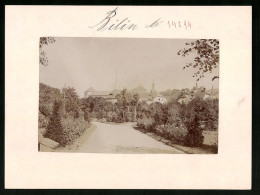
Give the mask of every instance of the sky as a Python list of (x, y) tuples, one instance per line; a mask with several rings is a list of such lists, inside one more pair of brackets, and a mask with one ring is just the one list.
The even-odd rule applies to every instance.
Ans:
[[(103, 90), (124, 89), (122, 88), (132, 89), (141, 85), (150, 91), (154, 80), (156, 90), (160, 91), (168, 89), (174, 89), (191, 88), (196, 85), (196, 79), (192, 77), (196, 69), (190, 68), (184, 70), (183, 67), (186, 63), (192, 62), (195, 54), (185, 57), (177, 55), (177, 52), (185, 47), (185, 43), (192, 40), (184, 39), (174, 39), (114, 38), (57, 38), (54, 44), (45, 45), (43, 48), (47, 55), (49, 61), (48, 66), (40, 65), (40, 82), (56, 88), (60, 89), (66, 85), (75, 88), (80, 97), (84, 97), (84, 91), (91, 87), (97, 90)], [(212, 77), (218, 74), (218, 68), (211, 73), (206, 74), (205, 77), (198, 82), (198, 86), (203, 86), (210, 90), (212, 86), (218, 88), (218, 79), (212, 81)]]

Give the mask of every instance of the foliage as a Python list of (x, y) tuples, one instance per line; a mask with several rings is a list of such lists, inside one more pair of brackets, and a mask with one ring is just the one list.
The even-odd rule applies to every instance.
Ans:
[(188, 131), (188, 132), (185, 138), (185, 145), (194, 147), (201, 146), (203, 142), (204, 138), (204, 136), (202, 134), (202, 129), (201, 129), (199, 120), (197, 115), (195, 115), (195, 117), (190, 120), (186, 120), (185, 123), (184, 123)]
[(116, 103), (109, 102), (100, 97), (96, 97), (94, 98), (90, 96), (91, 97), (81, 99), (80, 101), (80, 105), (82, 110), (87, 110), (89, 114), (89, 117), (94, 118), (101, 119), (105, 118), (107, 120), (105, 121), (114, 122), (119, 122), (134, 121), (134, 116), (135, 110), (134, 108), (136, 107), (139, 100), (139, 95), (137, 94), (133, 94), (124, 89), (120, 93), (116, 95), (117, 101)]
[(175, 124), (175, 126), (180, 126), (181, 122), (181, 118), (180, 114), (181, 104), (176, 101), (170, 101), (168, 104), (167, 115), (168, 119), (167, 120), (168, 124)]
[(118, 117), (117, 113), (114, 111), (110, 111), (108, 112), (106, 117), (108, 122), (112, 122), (116, 121), (116, 120)]
[(65, 133), (64, 135), (63, 129), (61, 123), (61, 117), (59, 113), (59, 110), (61, 106), (61, 102), (55, 101), (54, 104), (52, 116), (51, 116), (49, 124), (48, 124), (46, 132), (45, 137), (49, 138), (59, 143), (60, 143), (61, 146), (65, 146), (66, 142), (64, 139)]
[(166, 124), (167, 120), (167, 110), (166, 106), (158, 102), (156, 102), (152, 103), (149, 107), (150, 115), (154, 120), (156, 125)]
[[(123, 120), (126, 121), (134, 121), (134, 115), (137, 113), (133, 114), (133, 112), (137, 112), (136, 111), (136, 109), (139, 100), (139, 96), (138, 94), (134, 94), (128, 91), (126, 90), (128, 89), (123, 89), (120, 94), (117, 94), (116, 97), (117, 101), (116, 103), (116, 107), (120, 110), (121, 110)], [(130, 113), (130, 109), (134, 108), (132, 107), (136, 108), (134, 110), (135, 111), (131, 112)]]
[(197, 147), (202, 145), (204, 138), (202, 134), (203, 130), (218, 130), (218, 99), (211, 100), (213, 99), (202, 100), (204, 99), (197, 97), (192, 100), (186, 104), (181, 104), (175, 100), (171, 100), (166, 104), (154, 103), (149, 105), (144, 102), (139, 103), (138, 107), (138, 115), (137, 126), (147, 131), (154, 131), (158, 134), (168, 139), (188, 146)]
[[(215, 39), (198, 39), (200, 40), (192, 41), (186, 44), (187, 46), (188, 47), (178, 51), (177, 55), (181, 55), (184, 57), (192, 53), (196, 53), (197, 56), (194, 58), (194, 62), (191, 62), (187, 64), (183, 67), (183, 69), (191, 67), (195, 68), (198, 70), (194, 73), (193, 77), (196, 77), (198, 82), (201, 78), (205, 77), (204, 76), (204, 73), (209, 72), (211, 73), (213, 69), (217, 68), (219, 65), (219, 40)], [(217, 75), (212, 78), (212, 80), (213, 80), (220, 77)]]
[(177, 99), (177, 98), (181, 92), (181, 91), (177, 89), (172, 89), (174, 90), (167, 89), (169, 90), (161, 91), (160, 94), (161, 94), (166, 97), (167, 97), (171, 100), (173, 101)]
[(59, 89), (52, 88), (47, 85), (40, 83), (39, 112), (39, 127), (46, 127), (46, 132), (45, 136), (53, 140), (58, 142), (62, 146), (64, 146), (71, 143), (86, 129), (89, 124), (89, 114), (88, 110), (81, 108), (79, 97), (74, 88), (68, 87), (63, 88), (61, 93)]
[(218, 117), (219, 111), (218, 107), (219, 108), (218, 104), (219, 100), (217, 99), (207, 99), (205, 100), (207, 105), (208, 110), (206, 118), (207, 118), (205, 122), (205, 129), (210, 130), (217, 130), (218, 128)]
[(167, 124), (165, 125), (160, 125), (156, 127), (156, 133), (157, 133), (162, 136), (167, 138), (175, 142), (182, 143), (184, 142), (187, 134), (187, 130), (183, 126), (179, 126)]
[(84, 119), (86, 122), (90, 122), (89, 112), (86, 110), (84, 110)]
[(142, 118), (144, 116), (148, 116), (150, 115), (149, 106), (145, 101), (140, 102), (137, 106), (137, 118)]
[[(169, 140), (194, 147), (202, 146), (203, 140), (202, 130), (218, 130), (218, 99), (207, 99), (195, 98), (186, 104), (180, 104), (175, 97), (167, 103), (163, 104), (156, 102), (148, 104), (144, 101), (139, 101), (139, 95), (131, 93), (125, 89), (120, 92), (116, 97), (118, 101), (115, 103), (109, 102), (102, 98), (95, 98), (91, 97), (79, 99), (75, 89), (70, 87), (63, 88), (61, 92), (57, 89), (48, 86), (40, 83), (39, 127), (47, 127), (47, 136), (52, 139), (58, 142), (63, 146), (72, 143), (75, 139), (81, 135), (89, 124), (90, 118), (96, 118), (100, 121), (104, 121), (119, 123), (133, 121), (137, 118), (137, 126), (145, 131), (157, 133)], [(181, 95), (186, 89), (170, 92), (175, 94)], [(57, 102), (59, 102), (59, 108), (57, 109)]]
[(61, 100), (61, 96), (60, 91), (59, 89), (53, 88), (49, 86), (42, 83), (40, 83), (39, 88), (39, 110), (45, 117), (49, 118), (52, 114), (53, 104), (55, 100), (59, 101)]
[(201, 126), (202, 122), (206, 119), (207, 107), (207, 105), (203, 99), (199, 98), (195, 98), (190, 102), (186, 105), (182, 105), (180, 113), (181, 115), (182, 121), (184, 125), (188, 132), (185, 139), (184, 144), (188, 146), (192, 146), (194, 147), (201, 146), (205, 137), (202, 134), (202, 130), (203, 130)]
[(67, 145), (71, 144), (76, 139), (82, 135), (85, 131), (86, 129), (89, 125), (89, 123), (85, 121), (83, 117), (75, 118), (71, 116), (70, 116), (66, 118), (62, 118), (61, 122), (63, 130), (62, 142), (66, 144)]
[(44, 116), (46, 115), (43, 115), (39, 110), (38, 115), (39, 115), (38, 118), (38, 128), (46, 128), (48, 124), (48, 119)]
[(155, 120), (153, 118), (149, 117), (143, 117), (145, 118), (141, 118), (137, 119), (137, 126), (139, 126), (139, 127), (149, 131), (153, 131), (155, 126)]
[(76, 92), (75, 88), (71, 87), (65, 87), (62, 89), (63, 103), (64, 104), (63, 106), (65, 110), (62, 111), (65, 112), (69, 114), (71, 116), (75, 118), (79, 118), (79, 117), (84, 115), (80, 107), (79, 97), (77, 93)]
[(39, 61), (40, 65), (47, 66), (48, 66), (48, 60), (46, 51), (44, 51), (44, 46), (47, 45), (52, 44), (56, 42), (56, 39), (52, 37), (40, 37), (40, 41), (39, 45), (40, 53)]

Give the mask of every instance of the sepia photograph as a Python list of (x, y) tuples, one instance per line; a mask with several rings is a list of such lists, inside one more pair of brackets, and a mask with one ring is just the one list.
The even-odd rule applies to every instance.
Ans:
[(5, 5), (5, 94), (4, 157), (5, 189), (169, 189), (229, 189), (243, 190), (252, 188), (252, 144), (255, 136), (252, 136), (252, 95), (252, 6), (123, 6), (115, 5), (91, 6), (57, 5), (53, 6)]
[(43, 152), (107, 153), (116, 154), (218, 154), (219, 114), (219, 56), (220, 48), (218, 39), (180, 39), (146, 38), (102, 38), (80, 37), (40, 37), (39, 42), (39, 99), (38, 122), (38, 151)]

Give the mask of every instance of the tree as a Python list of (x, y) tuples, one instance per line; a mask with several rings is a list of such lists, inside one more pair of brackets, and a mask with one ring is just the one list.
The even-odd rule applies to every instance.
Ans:
[[(177, 55), (181, 55), (184, 57), (192, 53), (195, 53), (196, 55), (193, 62), (187, 63), (183, 68), (183, 69), (191, 67), (195, 68), (198, 70), (194, 73), (193, 77), (196, 77), (197, 81), (198, 81), (205, 76), (203, 75), (207, 72), (211, 73), (213, 69), (218, 68), (219, 64), (219, 41), (216, 39), (198, 39), (200, 40), (193, 41), (186, 43), (187, 46), (188, 47), (178, 51)], [(217, 78), (219, 78), (219, 75), (215, 75), (214, 77), (213, 75), (212, 81)]]
[(205, 101), (207, 105), (208, 109), (208, 110), (205, 123), (205, 129), (210, 130), (217, 130), (218, 128), (218, 119), (219, 109), (218, 104), (219, 100), (217, 99), (206, 99)]
[(55, 100), (60, 101), (62, 97), (61, 98), (60, 90), (49, 86), (42, 83), (40, 83), (39, 88), (39, 110), (45, 117), (50, 118), (52, 114), (53, 104), (54, 104)]
[(76, 88), (70, 87), (64, 87), (62, 90), (63, 97), (63, 101), (64, 111), (71, 114), (74, 118), (78, 118), (81, 110), (79, 106), (79, 97), (75, 89)]
[(47, 127), (45, 137), (49, 138), (59, 143), (60, 143), (61, 146), (65, 146), (66, 143), (64, 139), (64, 135), (62, 126), (61, 121), (61, 117), (59, 113), (60, 105), (61, 107), (61, 102), (55, 101), (54, 104), (52, 116), (51, 115), (50, 121)]
[(150, 104), (149, 108), (150, 112), (150, 116), (154, 119), (156, 125), (159, 125), (166, 124), (168, 116), (167, 118), (167, 107), (164, 105), (158, 102), (153, 102), (155, 103)]
[(82, 109), (86, 109), (87, 111), (91, 113), (91, 111), (92, 113), (95, 105), (95, 103), (94, 98), (90, 96), (91, 97), (85, 98), (84, 97), (81, 101), (81, 105)]
[(166, 121), (170, 124), (174, 124), (176, 126), (180, 126), (180, 113), (179, 115), (181, 104), (179, 103), (175, 100), (170, 100), (172, 101), (168, 102), (167, 107), (167, 113), (168, 121)]
[(138, 111), (137, 116), (137, 118), (144, 118), (146, 116), (150, 115), (149, 109), (149, 105), (144, 101), (141, 101), (141, 102), (137, 104), (137, 113)]
[(52, 44), (56, 42), (56, 39), (52, 37), (40, 37), (40, 43), (39, 47), (40, 51), (40, 57), (39, 59), (40, 65), (48, 66), (48, 61), (47, 54), (44, 50), (43, 48), (45, 44), (46, 45)]
[(124, 120), (125, 118), (125, 111), (130, 102), (129, 101), (128, 92), (127, 94), (127, 89), (123, 89), (120, 94), (118, 94), (116, 95), (117, 103), (116, 101), (116, 106), (119, 107), (122, 112), (123, 116), (122, 116)]
[(140, 94), (134, 94), (132, 100), (131, 101), (131, 105), (134, 106), (134, 121), (136, 121), (137, 117), (137, 105), (139, 101), (140, 96), (138, 95)]
[(199, 119), (197, 115), (195, 113), (195, 117), (190, 120), (187, 120), (185, 124), (187, 128), (188, 132), (185, 138), (185, 145), (194, 147), (201, 146), (203, 142), (204, 138), (204, 136), (202, 134), (202, 128), (201, 130)]
[(194, 98), (194, 99), (187, 104), (188, 105), (183, 104), (181, 105), (180, 114), (181, 119), (188, 132), (185, 139), (185, 145), (194, 147), (201, 146), (203, 142), (204, 138), (203, 134), (202, 133), (202, 128), (201, 126), (203, 121), (205, 121), (207, 116), (208, 108), (206, 103), (203, 99), (199, 98)]

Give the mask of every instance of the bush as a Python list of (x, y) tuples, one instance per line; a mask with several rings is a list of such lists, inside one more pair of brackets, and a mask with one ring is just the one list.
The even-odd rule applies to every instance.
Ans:
[(182, 143), (185, 141), (185, 138), (187, 134), (187, 130), (182, 126), (177, 126), (168, 124), (166, 125), (160, 125), (156, 127), (156, 132), (164, 137), (169, 139), (175, 142)]
[(48, 124), (48, 119), (44, 116), (46, 115), (43, 115), (40, 111), (38, 114), (38, 128), (46, 128)]
[(111, 111), (107, 113), (106, 118), (108, 122), (112, 122), (115, 121), (115, 120), (118, 116), (116, 112), (112, 111)]
[(62, 136), (63, 142), (63, 143), (68, 144), (70, 144), (81, 135), (83, 134), (86, 129), (89, 125), (89, 123), (85, 121), (83, 117), (77, 118), (75, 119), (74, 117), (70, 116), (66, 118), (63, 118), (61, 121), (61, 122), (64, 134), (63, 138)]
[(168, 119), (167, 123), (176, 125), (180, 125), (181, 121), (180, 116), (180, 110), (181, 106), (178, 102), (174, 101), (170, 101), (168, 104), (168, 105), (167, 113)]
[(105, 123), (107, 122), (106, 118), (102, 118), (101, 120), (100, 118), (100, 122)]
[(125, 121), (123, 118), (119, 117), (115, 118), (112, 122), (119, 123), (124, 123)]
[(132, 112), (129, 112), (125, 113), (125, 121), (128, 122), (133, 122), (134, 120), (134, 113)]
[(53, 103), (49, 103), (49, 104), (42, 101), (40, 101), (39, 108), (40, 113), (46, 117), (50, 117), (52, 114), (53, 109), (52, 111), (53, 107), (52, 109), (53, 106)]
[(139, 126), (139, 127), (149, 131), (153, 131), (155, 126), (155, 122), (153, 118), (147, 117), (141, 119), (139, 119), (141, 118), (137, 119), (137, 126)]
[(106, 121), (110, 122), (121, 123), (125, 122), (125, 121), (121, 116), (120, 114), (114, 111), (109, 111), (106, 115)]
[(168, 119), (167, 118), (167, 111), (166, 106), (158, 102), (156, 102), (151, 104), (150, 104), (149, 108), (150, 112), (149, 110), (149, 115), (154, 119), (155, 123), (155, 125), (159, 125), (166, 124), (166, 123)]

